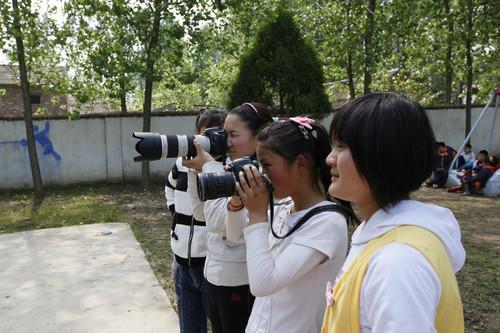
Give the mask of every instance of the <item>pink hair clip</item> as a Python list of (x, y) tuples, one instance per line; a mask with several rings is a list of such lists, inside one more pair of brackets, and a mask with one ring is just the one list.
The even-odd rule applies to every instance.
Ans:
[(313, 129), (311, 125), (314, 121), (313, 119), (306, 117), (291, 117), (289, 119), (299, 125), (301, 125), (310, 130), (312, 130)]
[(291, 117), (290, 120), (298, 125), (299, 130), (301, 131), (307, 141), (309, 138), (309, 134), (310, 134), (315, 138), (317, 138), (317, 131), (313, 129), (314, 128), (310, 125), (314, 123), (314, 120), (310, 118), (306, 117)]

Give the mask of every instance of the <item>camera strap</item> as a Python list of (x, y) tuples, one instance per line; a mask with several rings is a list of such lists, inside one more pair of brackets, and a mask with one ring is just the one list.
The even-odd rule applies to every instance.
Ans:
[(342, 215), (346, 218), (351, 215), (351, 211), (346, 207), (345, 207), (340, 204), (336, 203), (332, 203), (332, 204), (316, 207), (310, 210), (301, 218), (299, 220), (285, 235), (277, 235), (274, 230), (273, 225), (273, 218), (274, 212), (273, 214), (274, 208), (272, 203), (271, 206), (271, 231), (274, 237), (279, 239), (283, 239), (289, 236), (298, 229), (313, 216), (327, 211), (336, 212)]

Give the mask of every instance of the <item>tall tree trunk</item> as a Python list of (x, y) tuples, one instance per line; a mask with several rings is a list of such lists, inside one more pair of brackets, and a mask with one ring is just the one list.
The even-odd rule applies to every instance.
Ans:
[[(346, 71), (347, 69), (348, 82), (350, 97), (350, 99), (354, 99), (356, 97), (355, 94), (355, 90), (353, 74), (352, 63), (352, 48), (348, 46), (347, 51), (347, 66)], [(350, 0), (348, 1), (347, 14), (347, 37), (350, 41), (351, 37), (351, 13), (352, 1)]]
[(375, 14), (376, 0), (368, 0), (368, 4), (366, 14), (366, 18), (367, 22), (364, 37), (365, 56), (364, 63), (364, 94), (370, 93), (371, 91), (372, 74), (374, 61), (374, 55), (372, 43), (372, 39), (374, 31), (374, 18)]
[(450, 0), (444, 0), (445, 14), (445, 18), (447, 25), (447, 44), (445, 62), (445, 83), (444, 102), (448, 104), (452, 104), (452, 81), (453, 77), (452, 56), (453, 39), (454, 29), (454, 25), (453, 18), (451, 14), (450, 5)]
[(120, 101), (121, 113), (127, 113), (126, 95), (125, 84), (121, 79), (120, 82)]
[(24, 50), (22, 30), (20, 20), (20, 14), (17, 0), (12, 0), (13, 18), (13, 26), (14, 28), (17, 52), (17, 56), (19, 64), (20, 79), (21, 83), (24, 111), (24, 116), (27, 139), (29, 157), (32, 175), (32, 179), (35, 193), (35, 202), (40, 202), (43, 198), (44, 195), (42, 179), (38, 161), (36, 148), (33, 129), (32, 111), (27, 73)]
[(473, 33), (473, 0), (466, 0), (466, 9), (465, 13), (466, 17), (465, 45), (466, 57), (466, 101), (465, 136), (467, 136), (470, 131), (471, 127), (471, 115), (472, 93), (473, 71), (472, 43)]
[[(151, 37), (146, 49), (147, 54), (146, 65), (146, 74), (144, 98), (143, 111), (143, 132), (149, 132), (151, 128), (151, 113), (152, 99), (153, 77), (154, 65), (155, 61), (153, 53), (158, 43), (159, 32), (160, 28), (161, 10), (161, 0), (155, 0), (154, 4), (155, 8), (152, 31), (151, 32)], [(148, 189), (150, 185), (149, 161), (142, 162), (142, 184), (145, 189)]]

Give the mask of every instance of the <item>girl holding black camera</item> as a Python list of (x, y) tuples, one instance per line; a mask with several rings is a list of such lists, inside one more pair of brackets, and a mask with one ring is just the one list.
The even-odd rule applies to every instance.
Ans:
[[(205, 225), (202, 203), (191, 205), (189, 190), (196, 187), (196, 183), (188, 181), (192, 176), (187, 168), (182, 165), (183, 158), (179, 157), (166, 179), (165, 195), (168, 207), (173, 214), (170, 244), (174, 257), (174, 283), (177, 300), (177, 309), (181, 333), (194, 333), (207, 332), (207, 313), (208, 306), (206, 285), (204, 279), (203, 270), (207, 251), (206, 247), (207, 229)], [(195, 134), (202, 134), (206, 128), (222, 128), (226, 114), (222, 109), (205, 109), (197, 116), (195, 124)]]
[[(244, 331), (252, 308), (254, 298), (250, 293), (246, 263), (246, 254), (244, 240), (242, 234), (243, 227), (247, 224), (247, 212), (238, 196), (205, 201), (204, 212), (207, 228), (207, 256), (204, 272), (208, 288), (208, 313), (214, 333), (236, 333)], [(227, 134), (227, 156), (232, 160), (247, 156), (251, 157), (255, 156), (257, 143), (256, 136), (261, 127), (272, 121), (270, 110), (260, 103), (246, 103), (231, 110), (225, 120), (224, 129)], [(196, 157), (192, 159), (185, 159), (183, 163), (186, 167), (207, 173), (224, 172), (224, 167), (222, 163), (218, 162), (199, 145), (195, 142), (197, 153)], [(235, 220), (239, 223), (227, 223)]]
[(330, 277), (337, 274), (345, 258), (347, 250), (347, 216), (353, 216), (349, 206), (327, 200), (326, 192), (330, 183), (329, 168), (324, 161), (330, 150), (328, 134), (322, 125), (306, 117), (296, 117), (268, 125), (260, 131), (257, 137), (257, 156), (265, 174), (272, 183), (274, 199), (288, 202), (274, 207), (272, 220), (268, 217), (269, 195), (265, 180), (254, 166), (246, 166), (240, 174), (237, 190), (248, 212), (249, 224), (243, 229), (247, 253), (247, 263), (251, 290), (256, 299), (246, 332), (280, 332), (315, 333), (320, 330), (326, 304), (316, 301), (324, 295), (324, 286)]

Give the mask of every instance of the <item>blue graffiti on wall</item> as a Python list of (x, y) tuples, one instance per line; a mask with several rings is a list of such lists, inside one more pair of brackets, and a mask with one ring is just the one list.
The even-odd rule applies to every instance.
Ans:
[[(56, 161), (60, 161), (61, 157), (56, 151), (48, 135), (50, 130), (50, 123), (46, 120), (44, 129), (40, 131), (39, 126), (37, 125), (33, 125), (34, 134), (35, 142), (41, 145), (43, 149), (42, 153), (44, 156), (48, 155), (52, 155)], [(0, 145), (13, 144), (17, 145), (18, 144), (24, 147), (27, 147), (27, 139), (23, 138), (23, 139), (15, 141), (0, 141)]]

